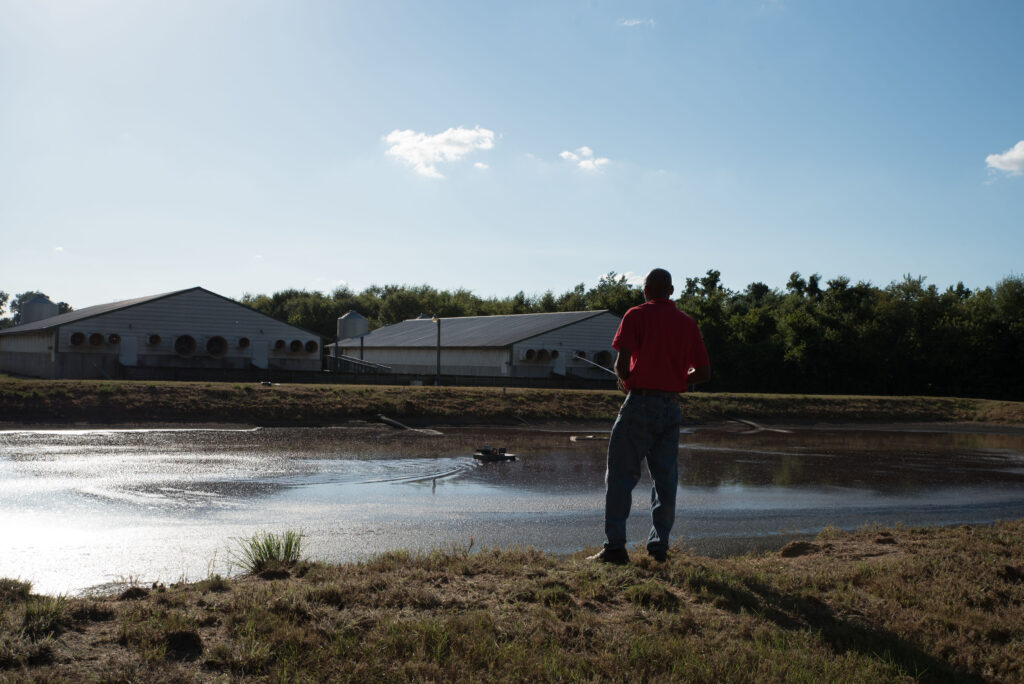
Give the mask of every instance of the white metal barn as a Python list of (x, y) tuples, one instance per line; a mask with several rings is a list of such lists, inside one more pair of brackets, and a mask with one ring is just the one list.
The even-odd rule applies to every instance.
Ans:
[(437, 370), (437, 354), (440, 349), (440, 374), (448, 375), (532, 378), (563, 376), (606, 380), (612, 377), (593, 363), (609, 368), (613, 361), (612, 340), (621, 319), (605, 310), (588, 311), (445, 318), (419, 318), (378, 329), (365, 335), (338, 341), (338, 351), (341, 355), (389, 367), (392, 373), (434, 375)]
[(315, 334), (279, 321), (232, 300), (199, 287), (94, 306), (30, 322), (0, 331), (0, 371), (45, 378), (145, 377), (147, 369), (279, 369), (291, 371), (317, 371), (321, 369), (320, 338)]

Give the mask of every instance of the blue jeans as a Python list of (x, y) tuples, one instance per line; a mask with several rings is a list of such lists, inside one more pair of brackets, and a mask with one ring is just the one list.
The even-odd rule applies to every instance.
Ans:
[(623, 403), (612, 429), (607, 455), (605, 517), (605, 548), (613, 550), (626, 548), (626, 522), (632, 505), (632, 492), (641, 477), (641, 463), (646, 459), (654, 484), (651, 494), (652, 527), (647, 542), (648, 551), (668, 549), (669, 535), (674, 522), (676, 495), (678, 483), (678, 460), (681, 411), (677, 397), (647, 396), (631, 393)]

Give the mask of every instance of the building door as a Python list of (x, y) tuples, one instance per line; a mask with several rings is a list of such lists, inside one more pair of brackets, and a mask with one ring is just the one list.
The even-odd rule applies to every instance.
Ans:
[(133, 367), (138, 365), (138, 346), (139, 338), (134, 335), (126, 335), (120, 340), (119, 351), (119, 361), (124, 366)]

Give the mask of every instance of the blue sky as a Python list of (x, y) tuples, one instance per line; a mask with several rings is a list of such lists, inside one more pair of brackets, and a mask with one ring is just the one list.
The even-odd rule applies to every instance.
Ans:
[(482, 296), (564, 291), (609, 271), (638, 275), (662, 265), (681, 279), (715, 267), (733, 290), (758, 280), (782, 288), (792, 270), (884, 284), (912, 273), (942, 287), (958, 282), (981, 288), (1024, 269), (1024, 2), (734, 0), (717, 2), (318, 2), (79, 0), (72, 2), (0, 0), (0, 289), (14, 293), (36, 288), (75, 307), (200, 285), (225, 295), (396, 283), (468, 288)]

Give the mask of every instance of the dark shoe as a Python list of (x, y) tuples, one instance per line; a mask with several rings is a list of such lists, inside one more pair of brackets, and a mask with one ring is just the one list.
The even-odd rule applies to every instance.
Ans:
[(652, 558), (655, 562), (662, 563), (667, 562), (667, 551), (664, 549), (648, 549), (648, 553)]
[(624, 565), (629, 563), (629, 557), (626, 549), (606, 549), (594, 555), (587, 557), (587, 560), (603, 563), (607, 563), (619, 565)]

